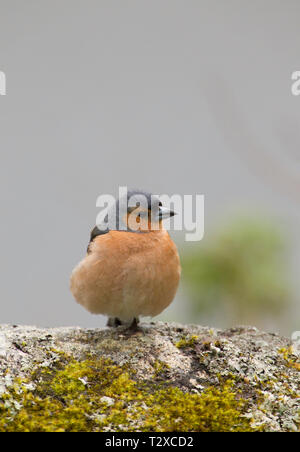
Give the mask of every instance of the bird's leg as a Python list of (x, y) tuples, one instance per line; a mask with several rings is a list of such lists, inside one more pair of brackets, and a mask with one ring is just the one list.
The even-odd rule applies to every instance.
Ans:
[(139, 318), (135, 317), (132, 322), (129, 328), (129, 330), (134, 332), (138, 330)]
[(110, 327), (117, 327), (121, 325), (122, 325), (122, 324), (121, 320), (116, 317), (109, 317), (107, 322), (107, 326)]

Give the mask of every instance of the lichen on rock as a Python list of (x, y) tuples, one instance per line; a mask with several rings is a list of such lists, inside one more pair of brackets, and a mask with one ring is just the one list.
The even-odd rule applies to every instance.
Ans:
[(278, 336), (259, 332), (253, 328), (238, 328), (222, 331), (191, 325), (187, 326), (159, 322), (142, 325), (140, 332), (131, 335), (122, 327), (112, 330), (86, 330), (78, 328), (40, 329), (32, 327), (0, 326), (0, 431), (230, 431), (298, 431), (300, 423), (300, 387), (299, 358), (292, 348), (289, 340)]

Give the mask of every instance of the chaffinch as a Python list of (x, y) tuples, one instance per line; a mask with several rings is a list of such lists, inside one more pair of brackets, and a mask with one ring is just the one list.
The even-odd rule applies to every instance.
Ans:
[[(94, 314), (103, 314), (109, 317), (108, 326), (115, 326), (127, 324), (133, 329), (137, 327), (140, 316), (156, 316), (169, 306), (175, 296), (179, 283), (181, 270), (179, 257), (176, 246), (162, 224), (163, 219), (172, 217), (175, 213), (163, 206), (158, 197), (154, 196), (149, 193), (135, 190), (128, 192), (123, 217), (119, 215), (120, 199), (116, 201), (112, 217), (116, 220), (112, 226), (109, 221), (100, 227), (96, 226), (92, 231), (86, 257), (73, 269), (70, 284), (71, 291), (76, 300), (90, 312)], [(142, 197), (146, 200), (146, 204), (139, 201)]]

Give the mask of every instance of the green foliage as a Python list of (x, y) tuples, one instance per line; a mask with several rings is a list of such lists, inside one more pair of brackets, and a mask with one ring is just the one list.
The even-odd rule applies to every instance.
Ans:
[(195, 311), (199, 313), (214, 312), (224, 305), (235, 321), (249, 322), (266, 313), (278, 314), (289, 299), (289, 293), (285, 269), (284, 243), (278, 230), (269, 222), (253, 219), (240, 219), (224, 228), (213, 237), (206, 239), (190, 253), (183, 257), (183, 276), (194, 303)]
[[(164, 432), (181, 431), (254, 431), (251, 426), (251, 420), (243, 416), (248, 403), (235, 393), (233, 381), (227, 381), (219, 388), (209, 387), (201, 394), (190, 394), (173, 387), (152, 381), (147, 383), (136, 381), (128, 368), (117, 366), (108, 360), (91, 358), (82, 362), (77, 362), (71, 359), (55, 368), (45, 370), (32, 376), (32, 380), (36, 382), (35, 389), (31, 388), (26, 381), (16, 381), (7, 393), (0, 397), (0, 432), (60, 432), (135, 431), (160, 431)], [(159, 363), (159, 371), (163, 364)]]

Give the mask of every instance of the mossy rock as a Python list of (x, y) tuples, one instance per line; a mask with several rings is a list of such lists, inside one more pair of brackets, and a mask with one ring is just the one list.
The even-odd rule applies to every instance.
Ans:
[(112, 330), (85, 330), (74, 328), (43, 330), (30, 327), (0, 327), (0, 431), (54, 432), (85, 431), (91, 432), (104, 431), (186, 432), (201, 431), (297, 431), (299, 427), (300, 400), (299, 359), (297, 351), (287, 339), (259, 332), (253, 328), (240, 328), (222, 331), (194, 326), (171, 325), (159, 323), (142, 326), (137, 334), (131, 335), (122, 327)]

